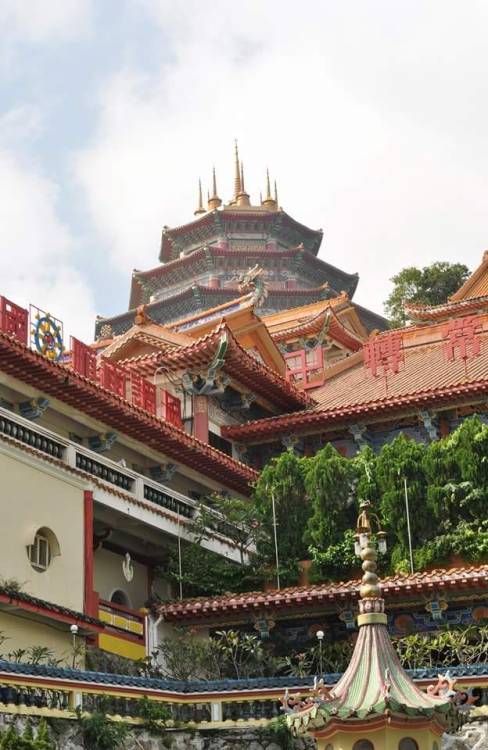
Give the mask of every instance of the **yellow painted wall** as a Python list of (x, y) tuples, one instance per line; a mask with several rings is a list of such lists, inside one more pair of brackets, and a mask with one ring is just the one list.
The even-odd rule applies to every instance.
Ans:
[(369, 740), (373, 744), (374, 750), (398, 750), (401, 739), (409, 737), (416, 741), (418, 746), (419, 750), (434, 750), (434, 743), (437, 743), (437, 750), (441, 745), (441, 740), (439, 736), (428, 729), (398, 728), (389, 727), (372, 731), (362, 730), (358, 733), (337, 731), (333, 736), (326, 739), (317, 738), (317, 750), (353, 750), (355, 743), (363, 739)]
[[(84, 564), (83, 535), (83, 489), (79, 486), (75, 486), (64, 479), (62, 474), (54, 476), (40, 469), (40, 463), (36, 467), (16, 458), (0, 453), (0, 527), (3, 531), (0, 549), (0, 573), (4, 579), (14, 578), (20, 582), (24, 591), (39, 598), (79, 611), (83, 611)], [(38, 572), (31, 567), (27, 554), (26, 545), (32, 542), (35, 531), (45, 526), (54, 533), (59, 543), (61, 554), (53, 558), (50, 567), (45, 572)]]
[(71, 664), (72, 652), (72, 638), (68, 625), (59, 625), (65, 630), (58, 630), (58, 626), (51, 626), (10, 614), (0, 611), (0, 633), (8, 638), (0, 647), (0, 653), (6, 654), (20, 648), (27, 649), (33, 646), (40, 646), (48, 648), (59, 658), (65, 659), (67, 664)]
[(103, 548), (95, 551), (94, 562), (94, 587), (102, 599), (109, 601), (115, 589), (121, 589), (128, 595), (131, 609), (140, 609), (148, 599), (147, 567), (133, 561), (134, 576), (131, 582), (126, 581), (122, 569), (123, 557)]

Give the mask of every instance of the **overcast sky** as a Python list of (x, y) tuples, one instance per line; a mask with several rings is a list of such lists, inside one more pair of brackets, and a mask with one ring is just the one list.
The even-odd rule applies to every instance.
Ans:
[(488, 2), (454, 0), (255, 0), (0, 0), (0, 292), (21, 303), (33, 302), (65, 321), (68, 332), (91, 340), (95, 313), (110, 315), (127, 309), (130, 271), (156, 266), (161, 228), (192, 220), (198, 176), (207, 185), (215, 163), (221, 197), (231, 197), (233, 138), (238, 138), (246, 170), (246, 186), (255, 200), (263, 187), (266, 166), (278, 180), (280, 203), (295, 219), (325, 232), (320, 257), (360, 276), (357, 301), (379, 312), (390, 289), (389, 277), (406, 265), (424, 265), (436, 260), (463, 261), (473, 269), (488, 245)]

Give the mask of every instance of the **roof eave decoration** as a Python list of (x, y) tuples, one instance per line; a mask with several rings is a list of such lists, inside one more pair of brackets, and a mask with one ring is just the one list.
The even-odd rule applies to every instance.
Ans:
[(209, 395), (222, 394), (230, 381), (230, 377), (220, 374), (225, 362), (225, 358), (228, 347), (228, 334), (225, 330), (220, 337), (213, 357), (206, 371), (193, 372), (189, 371), (185, 372), (182, 379), (183, 388), (189, 393), (196, 395)]
[[(314, 401), (310, 396), (296, 388), (266, 365), (258, 361), (242, 347), (226, 324), (222, 323), (211, 332), (194, 341), (191, 345), (163, 353), (159, 352), (145, 356), (122, 360), (123, 366), (151, 376), (163, 363), (165, 372), (172, 372), (183, 369), (189, 373), (193, 372), (183, 385), (192, 391), (201, 382), (203, 366), (207, 373), (212, 367), (216, 373), (210, 376), (210, 380), (218, 374), (216, 367), (237, 382), (279, 408), (290, 411), (312, 405)], [(225, 353), (223, 349), (223, 340), (225, 336)], [(219, 376), (221, 385), (223, 376), (221, 372)]]

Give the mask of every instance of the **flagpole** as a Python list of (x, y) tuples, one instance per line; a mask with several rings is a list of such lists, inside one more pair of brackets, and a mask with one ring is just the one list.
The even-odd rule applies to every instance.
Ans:
[(407, 480), (404, 475), (404, 484), (405, 504), (406, 508), (407, 528), (409, 548), (411, 574), (415, 573), (414, 572), (413, 553), (412, 548), (411, 529), (410, 524), (409, 505), (407, 484)]
[(276, 565), (276, 569), (277, 587), (279, 591), (280, 589), (279, 561), (278, 549), (277, 530), (276, 512), (275, 507), (275, 503), (274, 492), (271, 493), (272, 501), (273, 525), (274, 533), (275, 555)]

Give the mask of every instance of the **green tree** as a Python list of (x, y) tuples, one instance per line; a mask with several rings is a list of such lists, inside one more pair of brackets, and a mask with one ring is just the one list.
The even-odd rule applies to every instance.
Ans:
[(402, 434), (383, 447), (376, 462), (376, 478), (380, 495), (379, 510), (383, 522), (392, 542), (396, 540), (400, 553), (406, 555), (408, 548), (408, 532), (405, 499), (405, 478), (408, 491), (412, 540), (414, 546), (420, 546), (437, 532), (435, 518), (427, 500), (427, 481), (423, 467), (423, 463), (427, 448), (424, 444), (410, 440)]
[(488, 426), (475, 416), (465, 420), (456, 430), (443, 439), (429, 445), (424, 458), (423, 465), (428, 484), (427, 493), (430, 505), (433, 509), (439, 522), (439, 528), (447, 532), (455, 528), (460, 521), (473, 522), (481, 520), (485, 517), (488, 500)]
[(356, 475), (356, 468), (352, 461), (340, 455), (331, 444), (327, 444), (324, 448), (308, 461), (305, 474), (305, 486), (311, 507), (311, 514), (308, 521), (307, 538), (312, 544), (320, 550), (324, 550), (330, 546), (342, 542), (344, 533), (355, 520), (355, 504), (352, 497), (352, 492)]
[(269, 564), (274, 560), (273, 533), (273, 516), (272, 503), (274, 497), (280, 560), (291, 562), (307, 558), (307, 546), (304, 540), (304, 534), (310, 513), (305, 490), (305, 473), (308, 459), (301, 458), (288, 449), (265, 466), (254, 488), (253, 497), (263, 531), (259, 542), (258, 551)]
[(464, 264), (443, 262), (436, 262), (422, 268), (413, 267), (406, 267), (390, 279), (395, 284), (384, 305), (385, 312), (389, 319), (391, 327), (402, 327), (407, 321), (403, 305), (407, 302), (429, 305), (435, 305), (443, 303), (462, 285), (469, 275), (469, 270)]

